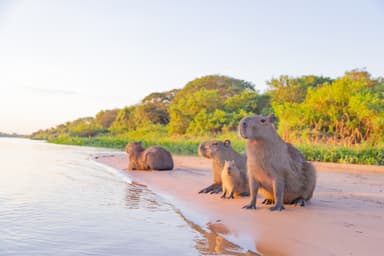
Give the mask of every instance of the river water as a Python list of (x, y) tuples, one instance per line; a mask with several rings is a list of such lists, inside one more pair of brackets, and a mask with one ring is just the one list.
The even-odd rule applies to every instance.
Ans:
[[(215, 250), (202, 228), (186, 220), (180, 212), (162, 198), (145, 188), (130, 184), (122, 176), (110, 171), (107, 167), (92, 161), (92, 155), (104, 152), (106, 150), (96, 148), (58, 145), (25, 139), (0, 138), (0, 255), (29, 255), (149, 255), (212, 255)], [(242, 255), (241, 249), (231, 244), (227, 249), (218, 255)]]

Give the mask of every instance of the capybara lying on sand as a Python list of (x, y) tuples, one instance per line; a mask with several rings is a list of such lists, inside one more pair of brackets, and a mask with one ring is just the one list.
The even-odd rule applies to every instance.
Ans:
[(129, 156), (129, 162), (128, 169), (131, 170), (172, 170), (174, 166), (173, 160), (171, 154), (165, 149), (161, 147), (157, 146), (152, 146), (145, 149), (140, 142), (133, 142), (127, 144), (125, 149)]

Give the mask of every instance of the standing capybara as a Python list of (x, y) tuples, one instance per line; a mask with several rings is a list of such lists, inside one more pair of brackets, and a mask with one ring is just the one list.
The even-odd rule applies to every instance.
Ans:
[[(225, 160), (225, 161), (221, 176), (222, 182), (222, 187), (223, 193), (221, 197), (222, 198), (234, 199), (234, 193), (240, 193), (239, 189), (241, 188), (241, 185), (244, 181), (241, 176), (240, 170), (236, 167), (234, 160), (229, 161)], [(229, 193), (229, 197), (226, 197), (227, 193)]]
[(165, 149), (161, 147), (157, 146), (152, 146), (145, 149), (140, 142), (133, 142), (127, 144), (125, 148), (129, 156), (129, 162), (128, 169), (131, 170), (173, 170), (174, 164), (171, 154)]
[(272, 197), (270, 201), (275, 203), (271, 210), (284, 210), (283, 204), (299, 204), (303, 207), (307, 201), (311, 199), (316, 183), (316, 171), (312, 164), (306, 161), (303, 155), (292, 145), (283, 141), (277, 133), (273, 124), (275, 120), (274, 115), (265, 116), (263, 115), (256, 115), (243, 118), (239, 124), (239, 132), (241, 136), (247, 140), (246, 152), (247, 156), (247, 165), (251, 199), (251, 203), (243, 207), (249, 209), (256, 209), (256, 201), (258, 190), (263, 189)]
[(213, 184), (201, 190), (199, 193), (220, 193), (222, 190), (222, 183), (221, 174), (224, 166), (225, 160), (233, 160), (240, 171), (241, 177), (245, 181), (241, 186), (241, 195), (244, 196), (249, 195), (249, 191), (248, 184), (246, 166), (246, 158), (245, 154), (240, 154), (232, 148), (230, 140), (221, 141), (217, 140), (213, 140), (200, 143), (198, 150), (200, 156), (210, 159), (212, 159), (213, 177)]

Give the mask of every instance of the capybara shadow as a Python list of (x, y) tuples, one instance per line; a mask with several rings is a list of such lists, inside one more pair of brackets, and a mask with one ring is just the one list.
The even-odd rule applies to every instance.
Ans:
[(143, 147), (141, 142), (131, 142), (126, 145), (125, 149), (129, 156), (128, 170), (172, 170), (174, 166), (174, 162), (171, 153), (165, 149), (161, 147), (157, 146), (151, 146), (147, 148)]
[(314, 166), (306, 160), (300, 151), (291, 144), (283, 141), (277, 133), (273, 123), (275, 119), (274, 115), (265, 116), (263, 115), (256, 115), (243, 118), (239, 124), (239, 134), (247, 140), (246, 148), (248, 177), (249, 181), (251, 200), (249, 204), (243, 207), (249, 209), (255, 209), (257, 196), (259, 189), (266, 198), (265, 202), (275, 204), (270, 210), (284, 210), (284, 204), (299, 204), (303, 206), (311, 199), (316, 183), (316, 172)]

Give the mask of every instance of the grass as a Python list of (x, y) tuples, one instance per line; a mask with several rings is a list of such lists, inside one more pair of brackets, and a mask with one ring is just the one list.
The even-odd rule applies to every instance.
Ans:
[(53, 138), (49, 138), (48, 142), (60, 144), (82, 145), (98, 147), (116, 148), (124, 151), (125, 145), (129, 142), (142, 140), (143, 146), (147, 147), (151, 145), (156, 145), (161, 146), (167, 149), (171, 152), (175, 154), (186, 155), (197, 155), (197, 150), (198, 146), (201, 141), (197, 139), (190, 139), (182, 137), (178, 138), (165, 138), (160, 136), (156, 138), (151, 137), (141, 138), (137, 138), (125, 136), (115, 136), (107, 135), (87, 138), (83, 137), (75, 137), (64, 135)]
[[(230, 139), (235, 150), (240, 152), (245, 150), (245, 141), (234, 132), (227, 133), (212, 137), (200, 136), (169, 136), (165, 130), (158, 130), (153, 133), (153, 129), (149, 132), (147, 131), (133, 132), (121, 135), (111, 136), (113, 135), (102, 135), (88, 138), (82, 137), (74, 137), (67, 135), (61, 135), (57, 137), (48, 139), (49, 142), (61, 144), (83, 145), (101, 147), (114, 148), (124, 150), (125, 145), (129, 142), (141, 140), (144, 146), (156, 145), (164, 147), (174, 154), (185, 155), (197, 155), (197, 149), (200, 142), (208, 140), (219, 139), (219, 140)], [(294, 144), (304, 155), (309, 161), (316, 161), (342, 163), (377, 165), (384, 165), (384, 145), (372, 147), (367, 145), (361, 145), (349, 147), (336, 145), (324, 144), (312, 144), (309, 143), (305, 144)]]
[(331, 162), (340, 163), (358, 164), (379, 165), (384, 165), (384, 145), (373, 147), (360, 145), (351, 147), (333, 145), (313, 144), (298, 144), (297, 146), (307, 159), (313, 161)]

